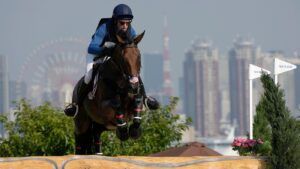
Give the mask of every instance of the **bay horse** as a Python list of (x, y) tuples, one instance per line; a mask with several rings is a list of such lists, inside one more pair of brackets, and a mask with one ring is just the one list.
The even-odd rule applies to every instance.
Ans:
[[(75, 130), (75, 154), (97, 154), (101, 153), (100, 136), (103, 131), (111, 130), (115, 130), (117, 137), (122, 141), (126, 141), (129, 137), (136, 139), (140, 137), (141, 133), (141, 129), (140, 124), (141, 120), (140, 111), (142, 110), (143, 102), (143, 97), (140, 91), (140, 83), (141, 55), (137, 46), (144, 36), (145, 31), (141, 34), (140, 34), (130, 41), (125, 41), (117, 35), (116, 37), (117, 41), (116, 45), (112, 51), (112, 54), (110, 58), (99, 66), (98, 67), (94, 65), (94, 71), (97, 75), (93, 81), (94, 97), (93, 99), (86, 96), (77, 114), (74, 118)], [(73, 92), (73, 98), (79, 83), (79, 81)], [(132, 122), (128, 130), (128, 124), (131, 120)], [(122, 124), (119, 124), (121, 120)]]

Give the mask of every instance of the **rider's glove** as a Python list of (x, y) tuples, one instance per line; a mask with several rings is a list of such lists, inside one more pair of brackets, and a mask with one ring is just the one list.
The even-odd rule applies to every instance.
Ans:
[(114, 47), (115, 47), (116, 44), (113, 42), (108, 41), (104, 43), (103, 46), (105, 48), (110, 49)]
[(116, 44), (114, 42), (110, 42), (108, 41), (103, 44), (103, 49), (102, 56), (111, 56), (113, 50)]

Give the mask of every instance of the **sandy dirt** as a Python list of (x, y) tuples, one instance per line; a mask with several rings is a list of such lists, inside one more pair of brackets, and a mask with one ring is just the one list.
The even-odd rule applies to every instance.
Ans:
[(232, 169), (230, 168), (239, 169), (261, 169), (265, 168), (265, 164), (264, 160), (255, 158), (247, 157), (224, 156), (212, 157), (171, 157), (147, 157), (125, 156), (116, 157), (96, 156), (81, 156), (70, 155), (66, 156), (58, 156), (36, 157), (14, 158), (0, 158), (0, 169), (52, 169), (56, 167), (47, 160), (52, 160), (56, 164), (58, 168), (71, 169), (138, 169), (165, 168), (196, 169)]

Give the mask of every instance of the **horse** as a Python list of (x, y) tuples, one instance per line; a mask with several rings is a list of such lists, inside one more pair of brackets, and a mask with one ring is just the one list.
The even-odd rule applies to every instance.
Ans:
[[(79, 110), (74, 118), (75, 130), (75, 154), (101, 154), (101, 146), (100, 137), (102, 132), (115, 129), (117, 137), (122, 141), (126, 141), (130, 136), (133, 139), (138, 139), (141, 135), (141, 126), (140, 128), (141, 119), (140, 112), (143, 107), (143, 96), (140, 90), (140, 83), (141, 55), (137, 45), (143, 38), (145, 31), (128, 42), (116, 35), (117, 43), (113, 50), (110, 58), (99, 66), (94, 66), (95, 77), (93, 81), (93, 93), (91, 92), (84, 99), (82, 106), (79, 106)], [(73, 98), (79, 83), (79, 81), (74, 89)], [(132, 122), (128, 129), (128, 124), (131, 120)], [(92, 99), (88, 97), (94, 97)]]

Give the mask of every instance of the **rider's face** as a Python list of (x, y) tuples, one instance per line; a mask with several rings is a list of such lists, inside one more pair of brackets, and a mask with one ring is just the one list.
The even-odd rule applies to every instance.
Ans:
[(117, 22), (117, 26), (118, 30), (121, 30), (125, 32), (125, 30), (126, 32), (128, 28), (130, 23), (131, 23), (131, 20), (118, 20)]

